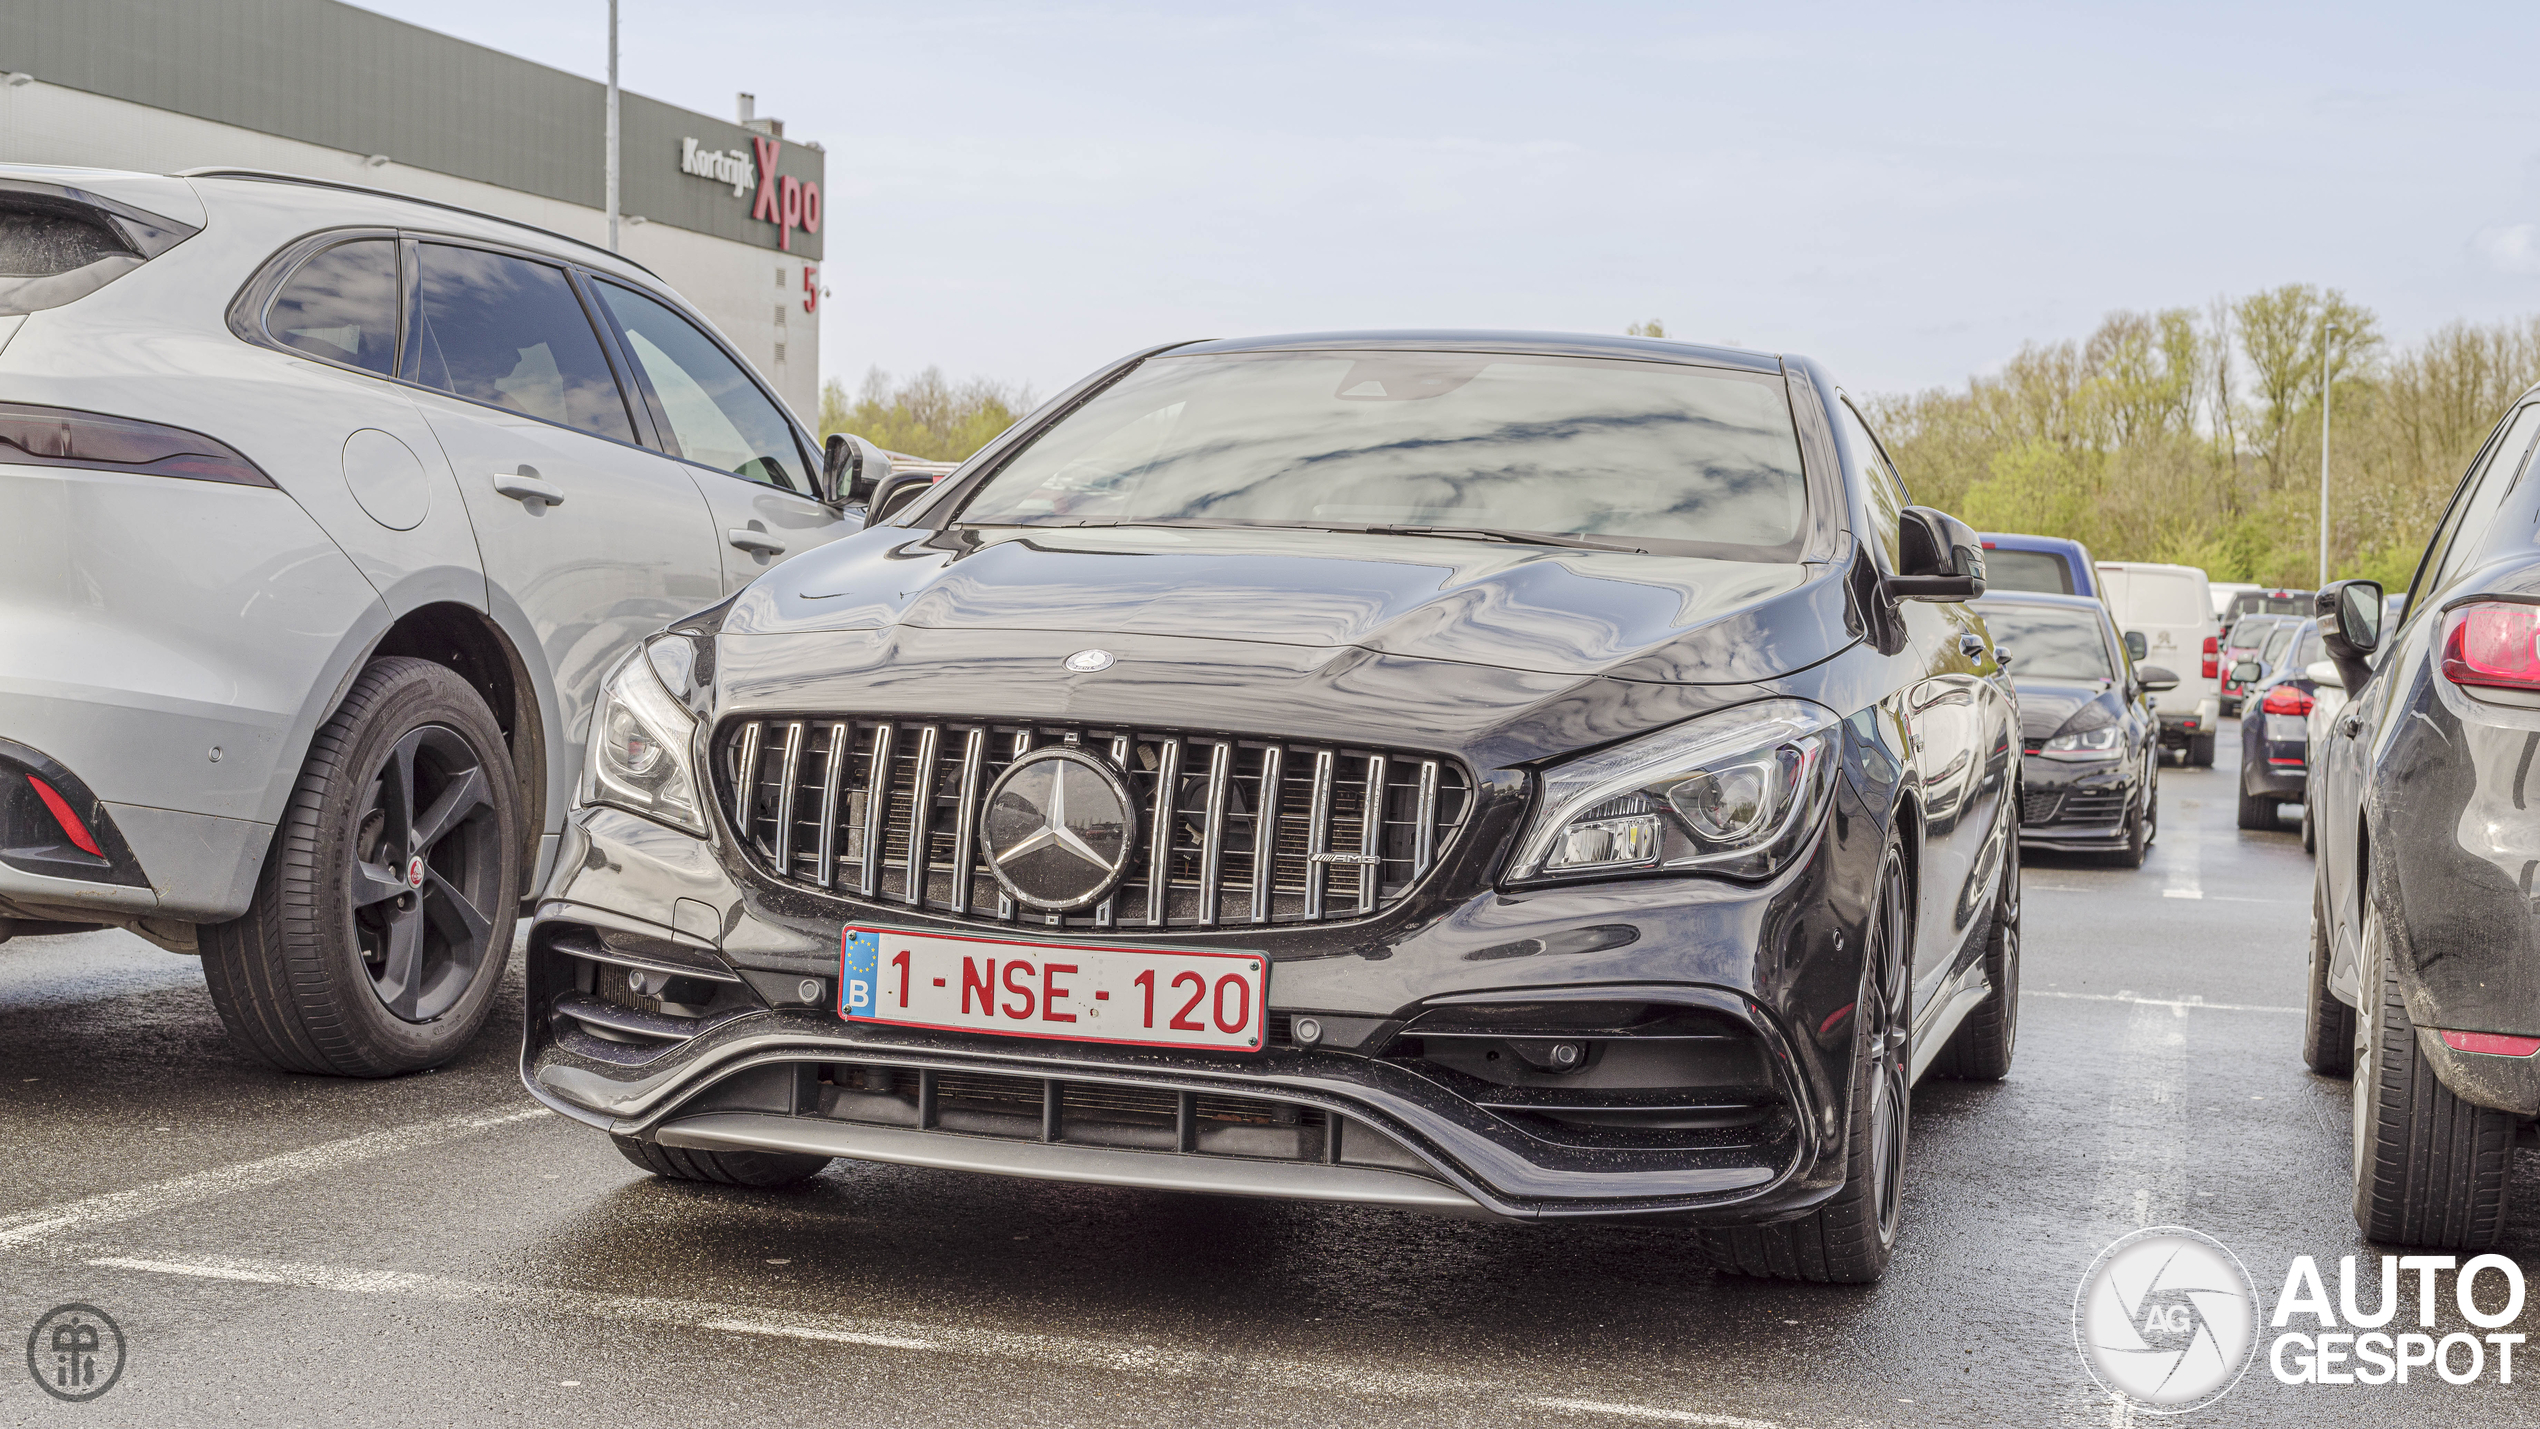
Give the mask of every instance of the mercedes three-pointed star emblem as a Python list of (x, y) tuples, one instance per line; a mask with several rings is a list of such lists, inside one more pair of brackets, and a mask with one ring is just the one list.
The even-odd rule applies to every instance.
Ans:
[(1077, 748), (1054, 746), (1026, 753), (1006, 769), (989, 788), (980, 836), (982, 851), (997, 882), (1016, 900), (1038, 910), (1061, 911), (1085, 907), (1112, 891), (1127, 866), (1132, 832), (1132, 799), (1125, 782), (1107, 763)]

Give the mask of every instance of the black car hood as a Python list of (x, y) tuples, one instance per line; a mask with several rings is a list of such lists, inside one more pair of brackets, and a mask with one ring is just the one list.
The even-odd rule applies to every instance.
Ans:
[(2096, 682), (2084, 684), (2040, 679), (2024, 679), (2014, 676), (2013, 683), (2018, 693), (2023, 739), (2045, 739), (2056, 735), (2084, 706), (2097, 702), (2105, 703), (2106, 709), (2085, 721), (2084, 729), (2115, 722), (2121, 714), (2115, 690)]
[[(757, 710), (1131, 724), (1453, 751), (1488, 769), (1596, 746), (1768, 693), (1793, 692), (1786, 678), (1860, 646), (1839, 567), (1764, 565), (1428, 538), (1279, 531), (1040, 530), (992, 535), (881, 527), (785, 563), (737, 596), (720, 618), (713, 681), (718, 714)], [(1102, 670), (1069, 670), (1068, 655), (1094, 647), (1114, 657)], [(1842, 660), (1802, 684), (1855, 679)]]
[[(1854, 640), (1840, 583), (1828, 565), (1755, 563), (1516, 545), (1456, 539), (1299, 531), (1082, 528), (926, 531), (885, 526), (781, 565), (737, 600), (723, 628), (735, 634), (910, 628), (1094, 637), (1138, 635), (1252, 642), (1327, 651), (1343, 649), (1536, 673), (1683, 683), (1754, 683), (1818, 663)], [(1063, 658), (1070, 650), (1023, 642)]]

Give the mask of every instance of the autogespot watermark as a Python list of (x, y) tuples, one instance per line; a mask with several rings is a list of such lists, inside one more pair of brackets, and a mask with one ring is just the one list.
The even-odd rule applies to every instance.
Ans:
[(117, 1322), (95, 1307), (80, 1302), (53, 1307), (30, 1330), (27, 1345), (27, 1368), (38, 1385), (55, 1398), (73, 1403), (97, 1399), (113, 1387), (126, 1367), (126, 1340)]
[[(2506, 1256), (2401, 1255), (2379, 1257), (2378, 1286), (2358, 1286), (2358, 1256), (2341, 1258), (2334, 1302), (2313, 1256), (2293, 1256), (2269, 1317), (2247, 1271), (2230, 1249), (2200, 1231), (2158, 1226), (2125, 1236), (2102, 1252), (2082, 1279), (2073, 1304), (2073, 1335), (2084, 1366), (2102, 1388), (2144, 1411), (2175, 1415), (2208, 1406), (2231, 1391), (2260, 1353), (2261, 1329), (2276, 1331), (2262, 1351), (2273, 1377), (2286, 1385), (2374, 1385), (2430, 1383), (2426, 1370), (2447, 1385), (2512, 1384), (2512, 1354), (2527, 1336), (2511, 1329), (2526, 1305), (2521, 1266)], [(2479, 1332), (2435, 1333), (2447, 1273), (2452, 1309)], [(2416, 1331), (2404, 1330), (2403, 1303), (2413, 1303)], [(2369, 1310), (2358, 1300), (2377, 1288)]]

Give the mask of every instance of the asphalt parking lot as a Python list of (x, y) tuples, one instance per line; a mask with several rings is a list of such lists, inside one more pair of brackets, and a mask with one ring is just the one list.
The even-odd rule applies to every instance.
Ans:
[[(2139, 872), (2032, 855), (2018, 1068), (1998, 1086), (1928, 1081), (1916, 1093), (1904, 1244), (1884, 1284), (1859, 1290), (1744, 1282), (1689, 1268), (1674, 1231), (1485, 1226), (1388, 1212), (1097, 1190), (844, 1163), (796, 1191), (736, 1192), (643, 1177), (598, 1136), (534, 1108), (515, 1080), (517, 995), (466, 1059), (434, 1073), (374, 1083), (292, 1077), (248, 1065), (229, 1050), (195, 964), (116, 933), (13, 941), (0, 956), (0, 1321), (29, 1326), (62, 1301), (96, 1305), (124, 1330), (129, 1366), (105, 1399), (60, 1405), (12, 1370), (0, 1376), (0, 1422), (158, 1425), (544, 1422), (923, 1425), (2127, 1424), (2128, 1416), (2084, 1377), (2070, 1335), (2075, 1282), (2108, 1241), (2140, 1225), (2187, 1224), (2229, 1244), (2272, 1304), (2290, 1256), (2335, 1257), (2360, 1250), (2346, 1208), (2347, 1088), (2306, 1075), (2295, 1054), (2310, 871), (2294, 832), (2246, 834), (2233, 827), (2234, 734), (2216, 770), (2164, 769), (2162, 837)], [(2428, 1424), (2514, 1419), (2520, 1386), (2285, 1387), (2266, 1370), (2262, 1358), (2232, 1395), (2191, 1423)], [(2540, 1270), (2540, 1159), (2523, 1150), (2513, 1256)]]

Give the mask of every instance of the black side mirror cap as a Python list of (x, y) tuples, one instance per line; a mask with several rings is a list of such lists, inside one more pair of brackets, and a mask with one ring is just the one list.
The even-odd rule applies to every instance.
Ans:
[(2332, 582), (2315, 593), (2315, 610), (2324, 650), (2338, 669), (2348, 692), (2360, 692), (2372, 675), (2372, 660), (2381, 647), (2384, 591), (2378, 582), (2360, 579)]
[(2167, 668), (2154, 665), (2141, 665), (2136, 668), (2137, 681), (2145, 691), (2160, 692), (2176, 688), (2179, 682), (2178, 676)]
[(936, 479), (932, 474), (918, 471), (892, 473), (882, 480), (874, 490), (867, 514), (867, 527), (877, 524), (906, 508), (932, 488)]
[(1982, 543), (1971, 527), (1954, 517), (1928, 507), (1906, 506), (1900, 513), (1899, 572), (1885, 581), (1889, 593), (1896, 598), (1955, 602), (1981, 597), (1986, 588)]

